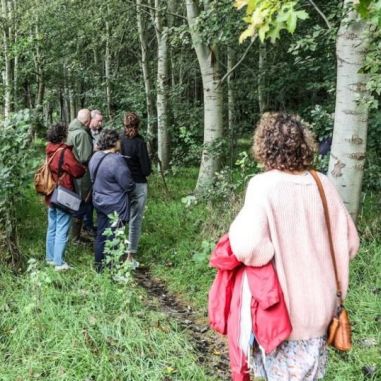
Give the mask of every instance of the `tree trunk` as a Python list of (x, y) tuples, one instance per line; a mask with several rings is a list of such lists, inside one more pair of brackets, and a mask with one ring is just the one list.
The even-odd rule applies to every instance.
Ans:
[(259, 57), (258, 84), (258, 102), (260, 114), (263, 114), (267, 107), (267, 103), (265, 95), (266, 67), (266, 47), (265, 43), (259, 42), (260, 46), (259, 47)]
[(106, 95), (107, 111), (109, 119), (112, 119), (111, 100), (111, 93), (110, 72), (110, 59), (111, 61), (110, 52), (110, 37), (111, 39), (109, 21), (106, 21), (106, 37), (105, 58), (105, 69), (106, 91)]
[(155, 0), (155, 26), (158, 44), (158, 57), (157, 80), (157, 103), (156, 101), (157, 111), (158, 137), (158, 157), (161, 163), (162, 170), (168, 169), (169, 165), (169, 145), (168, 122), (168, 52), (167, 29), (168, 28), (163, 26), (163, 21), (159, 11), (158, 10), (161, 5), (161, 0)]
[(344, 0), (345, 5), (352, 8), (342, 21), (338, 32), (336, 48), (337, 60), (337, 77), (335, 117), (333, 138), (329, 168), (329, 176), (335, 184), (349, 211), (355, 220), (359, 209), (365, 158), (368, 118), (368, 111), (366, 106), (357, 101), (363, 99), (366, 92), (366, 76), (358, 72), (363, 66), (366, 53), (369, 43), (368, 28), (365, 22), (359, 20), (357, 14), (353, 9), (353, 0)]
[[(233, 86), (233, 73), (227, 77), (228, 95), (228, 125), (229, 147), (229, 156), (230, 166), (232, 169), (233, 165), (234, 156), (235, 136), (234, 126), (235, 120), (234, 114), (235, 102)], [(234, 56), (233, 58), (234, 53), (232, 49), (228, 47), (227, 54), (227, 71), (230, 72), (234, 66)]]
[(4, 62), (5, 68), (3, 73), (4, 95), (4, 117), (7, 118), (11, 111), (11, 96), (12, 98), (11, 89), (11, 63), (9, 49), (9, 27), (8, 25), (10, 21), (9, 18), (9, 14), (8, 9), (7, 0), (2, 0), (2, 15), (3, 21), (2, 25), (3, 29), (3, 52)]
[(147, 143), (149, 154), (152, 156), (154, 152), (155, 126), (154, 119), (154, 103), (152, 97), (152, 88), (147, 59), (147, 44), (146, 35), (144, 31), (144, 23), (141, 10), (141, 0), (136, 0), (137, 16), (137, 21), (138, 31), (141, 48), (141, 66), (142, 70), (145, 89), (146, 100), (147, 116)]
[(216, 171), (218, 171), (220, 164), (221, 153), (217, 152), (213, 149), (218, 140), (222, 138), (223, 130), (222, 103), (223, 105), (222, 88), (220, 85), (220, 76), (217, 57), (217, 48), (215, 47), (206, 45), (201, 42), (201, 37), (195, 27), (195, 21), (200, 12), (197, 8), (195, 0), (186, 0), (187, 16), (193, 43), (197, 55), (202, 77), (204, 101), (204, 143), (199, 174), (195, 192), (198, 193), (213, 183)]

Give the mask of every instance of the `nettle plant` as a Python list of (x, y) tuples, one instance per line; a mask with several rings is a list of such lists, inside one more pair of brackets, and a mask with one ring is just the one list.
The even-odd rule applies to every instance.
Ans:
[(10, 116), (9, 119), (2, 121), (0, 127), (0, 242), (1, 252), (5, 253), (5, 260), (12, 263), (13, 265), (20, 261), (21, 257), (18, 245), (17, 222), (16, 211), (24, 197), (23, 190), (25, 185), (30, 182), (34, 161), (31, 160), (31, 144), (32, 140), (31, 115), (29, 110), (22, 110)]
[(108, 217), (111, 219), (111, 227), (105, 230), (104, 235), (107, 239), (105, 243), (105, 251), (106, 257), (105, 262), (106, 266), (109, 270), (113, 280), (119, 283), (129, 283), (131, 280), (132, 263), (123, 260), (126, 252), (128, 241), (126, 237), (125, 227), (120, 222), (118, 214), (115, 212)]

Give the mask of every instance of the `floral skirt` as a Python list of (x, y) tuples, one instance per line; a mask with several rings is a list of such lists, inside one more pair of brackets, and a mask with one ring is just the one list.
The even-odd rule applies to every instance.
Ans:
[(322, 337), (305, 340), (285, 341), (276, 349), (268, 354), (264, 354), (258, 346), (253, 352), (250, 366), (254, 371), (255, 377), (270, 381), (315, 381), (323, 378), (325, 373), (328, 357), (326, 337)]

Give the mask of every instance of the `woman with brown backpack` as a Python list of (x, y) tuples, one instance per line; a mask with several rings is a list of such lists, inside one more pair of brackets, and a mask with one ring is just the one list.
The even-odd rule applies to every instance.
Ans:
[[(46, 157), (49, 169), (55, 184), (72, 191), (74, 190), (73, 179), (82, 177), (86, 171), (85, 167), (80, 164), (76, 159), (72, 151), (72, 147), (64, 143), (67, 136), (67, 126), (63, 124), (55, 124), (48, 130), (47, 137), (48, 143), (46, 147)], [(48, 224), (46, 240), (46, 260), (48, 264), (55, 266), (56, 271), (68, 270), (70, 267), (64, 260), (64, 254), (68, 239), (68, 235), (72, 219), (72, 215), (68, 212), (50, 203), (53, 192), (45, 196), (45, 201), (48, 207)]]

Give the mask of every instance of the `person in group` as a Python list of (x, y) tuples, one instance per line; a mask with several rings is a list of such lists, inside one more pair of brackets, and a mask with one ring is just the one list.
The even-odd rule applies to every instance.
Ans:
[[(266, 172), (254, 176), (249, 182), (243, 207), (230, 227), (229, 236), (232, 250), (237, 259), (247, 266), (262, 266), (273, 260), (285, 299), (291, 322), (292, 330), (290, 337), (264, 358), (263, 354), (257, 349), (254, 356), (255, 375), (273, 381), (310, 381), (323, 378), (327, 362), (326, 331), (335, 311), (337, 301), (335, 277), (329, 245), (329, 241), (322, 203), (317, 186), (310, 172), (317, 147), (312, 134), (302, 120), (297, 116), (284, 113), (265, 113), (259, 122), (254, 137), (253, 150), (256, 160), (264, 166)], [(327, 197), (339, 279), (344, 298), (347, 292), (349, 277), (349, 260), (355, 256), (359, 247), (359, 238), (354, 224), (335, 187), (325, 175), (318, 173)]]
[[(76, 159), (72, 151), (72, 147), (65, 144), (64, 142), (67, 136), (67, 126), (62, 124), (55, 124), (48, 130), (47, 137), (48, 143), (46, 149), (46, 154), (48, 161), (50, 160), (49, 168), (55, 181), (60, 185), (70, 190), (74, 190), (73, 178), (80, 178), (85, 174), (86, 170)], [(55, 207), (50, 204), (51, 194), (45, 198), (48, 209), (48, 224), (46, 240), (46, 260), (48, 264), (53, 265), (57, 271), (66, 270), (71, 267), (63, 260), (72, 218), (70, 214)], [(61, 160), (60, 178), (57, 177)]]
[(97, 149), (97, 143), (99, 139), (100, 134), (102, 130), (103, 124), (103, 117), (102, 113), (98, 110), (97, 111), (96, 109), (91, 111), (91, 120), (89, 126), (90, 130), (93, 140), (93, 148), (95, 152)]
[(97, 234), (95, 242), (95, 268), (99, 273), (104, 267), (104, 261), (105, 257), (104, 250), (106, 238), (104, 235), (105, 230), (111, 226), (111, 222), (109, 216), (112, 212), (117, 212), (120, 224), (125, 224), (129, 219), (130, 212), (129, 201), (131, 193), (136, 187), (124, 158), (120, 154), (120, 138), (119, 133), (115, 130), (105, 130), (101, 132), (98, 143), (99, 151), (95, 152), (90, 161), (89, 168), (92, 184), (93, 182), (93, 204), (97, 213)]
[[(100, 134), (102, 130), (103, 121), (103, 117), (102, 113), (98, 110), (92, 110), (90, 114), (91, 118), (89, 126), (90, 132), (92, 136), (93, 142), (93, 150), (95, 151), (98, 149), (97, 144)], [(87, 212), (84, 217), (83, 222), (83, 230), (91, 237), (96, 237), (96, 229), (93, 222), (93, 214), (94, 208), (92, 203), (91, 196), (88, 201), (89, 205), (88, 204)]]
[[(91, 119), (91, 115), (89, 109), (80, 109), (76, 118), (70, 123), (68, 133), (67, 144), (73, 146), (73, 152), (78, 161), (87, 168), (91, 156), (93, 152), (93, 139), (89, 127)], [(88, 214), (91, 207), (91, 185), (89, 173), (88, 172), (80, 179), (75, 180), (75, 189), (82, 199), (80, 210), (74, 214), (74, 218), (72, 230), (73, 243), (90, 243), (90, 240), (81, 236), (81, 233), (84, 217)]]
[(129, 233), (129, 242), (127, 250), (127, 260), (133, 263), (134, 269), (140, 265), (135, 258), (138, 250), (138, 246), (141, 234), (141, 230), (143, 215), (148, 193), (147, 178), (151, 172), (151, 164), (147, 149), (147, 145), (142, 137), (139, 133), (139, 128), (140, 120), (138, 116), (135, 112), (126, 112), (123, 117), (124, 131), (121, 136), (121, 152), (124, 157), (131, 172), (132, 177), (136, 184), (135, 188), (130, 195), (130, 210)]

